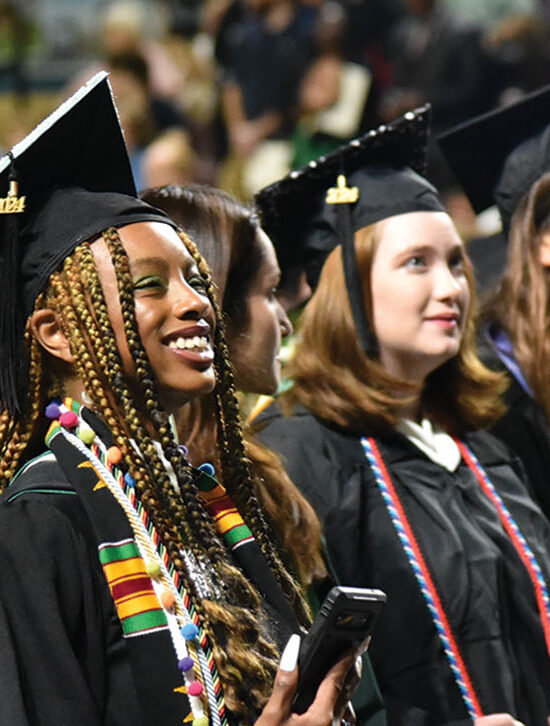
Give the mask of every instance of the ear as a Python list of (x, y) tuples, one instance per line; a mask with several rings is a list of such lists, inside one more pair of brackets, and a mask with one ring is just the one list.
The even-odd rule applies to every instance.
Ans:
[(546, 268), (550, 268), (550, 232), (546, 232), (540, 235), (539, 256), (540, 261), (542, 266)]
[(68, 340), (62, 329), (56, 312), (50, 309), (42, 309), (33, 313), (30, 319), (30, 325), (32, 333), (44, 349), (53, 356), (71, 364), (75, 361), (71, 352)]

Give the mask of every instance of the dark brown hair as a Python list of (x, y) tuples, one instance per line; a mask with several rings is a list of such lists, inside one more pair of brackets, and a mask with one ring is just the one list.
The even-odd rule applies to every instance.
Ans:
[(547, 419), (550, 424), (550, 378), (548, 374), (548, 362), (550, 358), (550, 270), (541, 264), (540, 255), (541, 235), (550, 230), (550, 172), (539, 179), (522, 199), (512, 217), (508, 243), (508, 258), (505, 270), (497, 288), (484, 306), (483, 318), (499, 324), (509, 335), (513, 345), (515, 356), (524, 375)]
[[(258, 242), (259, 220), (253, 210), (224, 192), (204, 185), (192, 185), (185, 187), (170, 185), (157, 189), (148, 190), (142, 194), (144, 200), (164, 210), (195, 242), (202, 255), (211, 267), (213, 280), (219, 290), (226, 327), (226, 339), (230, 350), (247, 320), (248, 294), (260, 270), (263, 258), (263, 247)], [(251, 471), (255, 488), (283, 549), (290, 557), (286, 562), (297, 573), (304, 586), (327, 575), (321, 554), (321, 530), (319, 522), (312, 508), (288, 477), (276, 455), (261, 444), (249, 430), (245, 430), (246, 452), (252, 463)], [(178, 428), (195, 464), (217, 456), (213, 446), (217, 426), (213, 401), (207, 397), (193, 401), (183, 410), (178, 422)]]

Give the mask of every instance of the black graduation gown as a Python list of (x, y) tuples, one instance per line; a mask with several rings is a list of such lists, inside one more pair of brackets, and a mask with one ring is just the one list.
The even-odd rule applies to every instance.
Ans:
[[(406, 438), (397, 433), (377, 441), (437, 587), (485, 713), (510, 712), (529, 726), (545, 726), (550, 710), (550, 666), (530, 580), (501, 525), (496, 512), (464, 463), (452, 474), (429, 459)], [(468, 723), (468, 716), (425, 603), (357, 437), (324, 425), (302, 408), (287, 420), (274, 404), (257, 419), (260, 440), (281, 454), (290, 476), (312, 504), (321, 518), (330, 556), (340, 581), (348, 585), (378, 587), (387, 592), (388, 603), (377, 625), (369, 653), (386, 704), (389, 724), (412, 726)], [(477, 433), (466, 438), (511, 511), (550, 583), (550, 527), (522, 485), (522, 464), (489, 434)]]
[[(78, 452), (58, 435), (54, 450), (32, 461), (14, 479), (0, 500), (0, 724), (12, 726), (177, 726), (189, 712), (187, 696), (181, 693), (183, 683), (168, 628), (153, 628), (125, 638), (98, 554), (98, 546), (133, 539), (133, 532), (123, 510), (106, 487), (97, 487), (97, 471), (79, 466)], [(280, 648), (298, 627), (293, 613), (256, 546), (242, 546), (238, 563), (262, 593), (262, 617)]]
[(535, 400), (509, 372), (500, 361), (488, 343), (482, 341), (480, 345), (480, 355), (485, 364), (492, 369), (507, 372), (510, 380), (510, 386), (505, 395), (506, 412), (491, 428), (491, 432), (509, 446), (523, 462), (534, 497), (550, 521), (550, 428), (541, 408)]
[[(0, 723), (16, 726), (47, 726), (77, 724), (81, 726), (143, 726), (156, 723), (177, 724), (186, 712), (185, 696), (174, 697), (173, 688), (182, 682), (173, 657), (167, 657), (173, 650), (167, 632), (144, 636), (151, 660), (131, 658), (129, 641), (123, 638), (120, 624), (98, 556), (98, 541), (82, 503), (52, 454), (22, 474), (0, 499), (0, 686)], [(117, 516), (116, 505), (104, 510)], [(147, 684), (146, 694), (140, 686)]]

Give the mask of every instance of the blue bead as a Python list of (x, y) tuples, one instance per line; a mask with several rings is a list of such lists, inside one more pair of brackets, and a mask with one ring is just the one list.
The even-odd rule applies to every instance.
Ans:
[(45, 412), (45, 416), (49, 419), (58, 419), (62, 412), (60, 406), (56, 403), (52, 402), (46, 406)]
[(181, 633), (185, 640), (189, 641), (194, 640), (198, 636), (199, 632), (198, 628), (195, 624), (191, 623), (186, 623), (181, 629)]
[(128, 473), (127, 472), (124, 476), (124, 481), (126, 485), (132, 488), (134, 488), (135, 484), (135, 481), (133, 477)]
[(194, 668), (194, 662), (192, 657), (186, 656), (178, 661), (178, 667), (180, 671), (185, 672), (189, 671)]
[(198, 466), (198, 469), (202, 471), (206, 474), (211, 477), (215, 477), (215, 471), (214, 467), (211, 463), (207, 462), (204, 463)]
[(178, 448), (183, 455), (186, 456), (188, 455), (188, 450), (186, 446), (182, 444), (180, 444), (179, 443)]

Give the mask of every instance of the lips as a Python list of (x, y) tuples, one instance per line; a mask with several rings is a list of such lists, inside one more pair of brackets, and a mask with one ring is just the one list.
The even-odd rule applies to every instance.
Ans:
[(460, 315), (455, 312), (449, 312), (447, 313), (442, 313), (434, 315), (427, 317), (428, 320), (438, 322), (436, 321), (449, 322), (453, 322), (458, 323), (460, 319)]
[(210, 353), (212, 351), (211, 340), (211, 327), (206, 323), (200, 323), (192, 326), (177, 330), (172, 332), (163, 338), (162, 343), (175, 352), (183, 351), (201, 353), (206, 352)]

